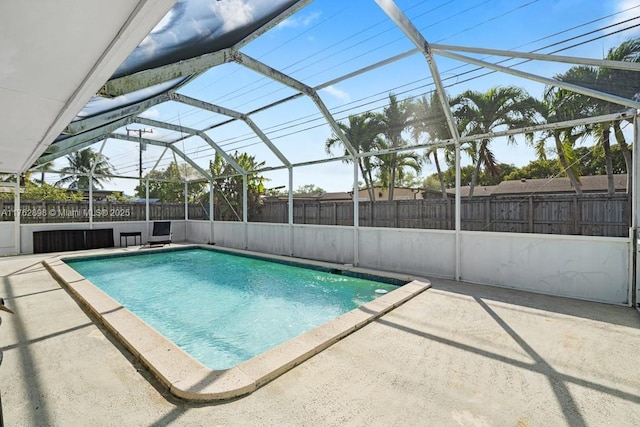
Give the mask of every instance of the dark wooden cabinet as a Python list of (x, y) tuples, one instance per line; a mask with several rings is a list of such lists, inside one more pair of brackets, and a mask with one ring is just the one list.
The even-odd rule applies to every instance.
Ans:
[(89, 230), (76, 229), (72, 230), (57, 230), (39, 231), (33, 232), (33, 247), (34, 253), (42, 253), (104, 248), (114, 247), (113, 229), (99, 229)]

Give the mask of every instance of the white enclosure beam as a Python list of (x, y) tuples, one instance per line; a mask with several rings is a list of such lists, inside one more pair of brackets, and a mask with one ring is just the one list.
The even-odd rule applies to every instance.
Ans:
[(294, 221), (294, 209), (293, 186), (293, 167), (288, 167), (288, 213), (289, 237), (289, 256), (294, 256), (294, 227), (293, 229)]
[(215, 209), (214, 202), (214, 182), (213, 180), (209, 182), (209, 220), (210, 224), (209, 233), (209, 244), (214, 244), (214, 218), (215, 214), (214, 207)]
[[(634, 276), (631, 282), (632, 289), (630, 297), (630, 303), (640, 311), (640, 305), (638, 302), (640, 295), (640, 261), (638, 239), (640, 236), (638, 230), (638, 224), (640, 224), (640, 200), (638, 200), (638, 194), (640, 194), (640, 178), (639, 174), (640, 168), (640, 156), (633, 154), (632, 173), (633, 178), (632, 191), (632, 220), (631, 245), (633, 252), (633, 257), (630, 259), (635, 259), (633, 274)], [(633, 122), (633, 147), (640, 147), (640, 111), (636, 110)]]
[(420, 52), (417, 48), (412, 49), (384, 60), (375, 63), (336, 78), (317, 86), (314, 86), (313, 89), (317, 91), (338, 83), (381, 67), (416, 54)]
[(222, 156), (225, 161), (232, 165), (232, 167), (242, 174), (244, 174), (247, 172), (244, 169), (220, 147), (205, 133), (201, 131), (198, 131), (197, 134), (199, 136), (210, 146)]
[(376, 2), (396, 25), (397, 25), (422, 53), (425, 57), (435, 83), (441, 106), (443, 110), (451, 134), (454, 141), (459, 141), (459, 136), (453, 115), (436, 64), (429, 49), (429, 45), (422, 35), (415, 27), (402, 11), (397, 7), (393, 0), (375, 0)]
[(251, 129), (263, 142), (280, 160), (287, 167), (291, 165), (289, 161), (253, 121), (245, 114), (220, 106), (179, 94), (175, 93), (170, 96), (174, 101), (183, 103), (194, 107), (203, 109), (223, 115), (231, 117), (235, 119), (244, 121)]
[(14, 246), (16, 255), (21, 253), (21, 217), (22, 213), (21, 209), (20, 188), (20, 175), (21, 174), (17, 173), (13, 176), (15, 177), (14, 190)]
[(44, 164), (56, 159), (94, 144), (104, 138), (108, 134), (118, 129), (131, 123), (133, 118), (127, 117), (122, 119), (118, 120), (100, 128), (90, 130), (81, 134), (71, 136), (54, 144), (50, 145), (46, 150), (50, 153), (40, 157), (35, 163), (37, 165)]
[(166, 142), (152, 139), (148, 138), (142, 138), (130, 136), (124, 134), (116, 133), (112, 133), (107, 136), (110, 138), (121, 140), (138, 143), (142, 142), (143, 143), (150, 145), (162, 147), (170, 147), (170, 144)]
[(454, 217), (455, 226), (454, 224), (455, 234), (455, 249), (456, 253), (455, 260), (455, 280), (461, 280), (461, 189), (461, 146), (458, 142), (455, 146), (455, 190)]
[(114, 133), (109, 135), (109, 137), (122, 140), (139, 143), (140, 142), (148, 144), (157, 146), (166, 147), (172, 150), (174, 154), (176, 154), (188, 163), (198, 171), (201, 175), (209, 180), (212, 179), (209, 173), (204, 170), (197, 164), (176, 147), (168, 143), (147, 138), (143, 138), (133, 137), (127, 135)]
[(285, 166), (289, 167), (291, 164), (289, 160), (284, 155), (271, 141), (253, 121), (252, 119), (246, 116), (243, 120), (253, 131), (262, 141), (278, 158)]
[(530, 73), (499, 65), (480, 60), (466, 56), (442, 50), (434, 50), (433, 51), (440, 55), (456, 60), (480, 66), (486, 68), (502, 72), (548, 85), (561, 88), (595, 98), (636, 109), (640, 108), (640, 102), (591, 89), (581, 86), (553, 79), (540, 76)]
[(359, 175), (358, 166), (359, 166), (358, 162), (354, 158), (353, 165), (353, 226), (353, 246), (354, 244), (353, 253), (353, 265), (358, 267), (359, 263), (359, 192), (358, 181)]
[(114, 110), (83, 119), (72, 122), (66, 127), (63, 133), (74, 135), (106, 125), (114, 121), (133, 116), (142, 113), (150, 107), (163, 103), (170, 100), (169, 94), (162, 94), (152, 98)]
[(217, 65), (232, 61), (235, 53), (233, 49), (224, 49), (219, 51), (184, 60), (152, 69), (142, 71), (126, 76), (110, 80), (98, 91), (98, 95), (106, 97), (115, 97), (178, 78), (202, 72)]
[(440, 103), (444, 113), (450, 133), (455, 144), (456, 156), (455, 162), (456, 166), (455, 212), (455, 231), (456, 235), (455, 250), (455, 262), (456, 270), (455, 279), (460, 280), (461, 260), (461, 232), (460, 213), (461, 209), (460, 186), (460, 146), (461, 142), (457, 127), (437, 66), (429, 48), (429, 45), (423, 36), (406, 16), (396, 5), (393, 0), (374, 0), (415, 45), (422, 52), (426, 59), (436, 87)]
[(313, 0), (300, 0), (286, 10), (275, 17), (239, 42), (235, 46), (199, 56), (194, 58), (185, 59), (178, 62), (139, 72), (126, 76), (110, 80), (98, 92), (101, 96), (112, 97), (123, 95), (150, 86), (178, 78), (201, 73), (215, 66), (234, 61), (237, 50), (286, 19), (310, 3)]
[(353, 156), (357, 155), (357, 151), (354, 148), (329, 111), (315, 90), (301, 82), (281, 72), (242, 53), (238, 53), (237, 62), (242, 65), (278, 82), (296, 90), (310, 97), (314, 102), (332, 129), (335, 134), (341, 141), (349, 153)]
[(194, 98), (178, 93), (174, 93), (170, 95), (171, 100), (195, 107), (201, 109), (213, 112), (217, 114), (223, 115), (231, 117), (238, 119), (244, 119), (244, 114), (227, 108), (222, 106), (217, 105)]
[(268, 31), (296, 13), (303, 8), (309, 4), (314, 0), (299, 0), (294, 4), (249, 35), (247, 36), (235, 45), (234, 48), (239, 49), (252, 41)]
[(245, 173), (244, 169), (209, 137), (203, 132), (199, 130), (183, 126), (141, 117), (136, 117), (135, 122), (137, 123), (155, 127), (162, 128), (188, 134), (202, 138), (217, 152), (240, 173)]
[[(161, 128), (177, 132), (184, 133), (195, 136), (198, 132), (198, 130), (180, 125), (177, 125), (170, 123), (156, 120), (142, 117), (137, 117), (132, 121), (135, 123), (141, 124), (149, 126)], [(168, 143), (172, 144), (173, 142)]]
[(147, 224), (147, 228), (145, 229), (149, 230), (150, 214), (150, 206), (149, 195), (150, 191), (149, 186), (149, 180), (148, 175), (145, 181), (145, 220)]
[(244, 249), (248, 249), (248, 177), (246, 173), (242, 175), (243, 179), (243, 194), (242, 205), (243, 203), (242, 217), (244, 233), (243, 232), (244, 240)]
[(149, 172), (149, 174), (154, 171), (155, 171), (161, 161), (166, 153), (168, 149), (168, 146), (165, 146), (163, 151), (156, 162), (152, 168)]
[(185, 221), (188, 221), (189, 217), (188, 212), (188, 184), (185, 180), (184, 185), (184, 204), (185, 212), (184, 217)]
[(174, 145), (170, 145), (169, 148), (176, 154), (189, 164), (208, 180), (212, 180), (213, 179), (209, 173), (203, 169), (180, 150), (176, 147)]
[(471, 53), (475, 53), (513, 58), (519, 58), (572, 64), (575, 65), (583, 65), (609, 68), (614, 69), (634, 71), (640, 71), (640, 63), (589, 58), (536, 53), (494, 49), (437, 44), (428, 44), (433, 51), (455, 51)]

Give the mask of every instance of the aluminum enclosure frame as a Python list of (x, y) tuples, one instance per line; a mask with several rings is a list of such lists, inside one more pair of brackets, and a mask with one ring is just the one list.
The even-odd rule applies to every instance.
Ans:
[[(456, 188), (455, 197), (456, 268), (455, 278), (460, 279), (461, 240), (460, 203), (460, 147), (463, 142), (481, 139), (483, 135), (460, 137), (447, 100), (435, 57), (440, 56), (576, 92), (630, 108), (630, 112), (542, 125), (493, 133), (487, 136), (496, 137), (579, 124), (634, 117), (634, 142), (638, 143), (638, 113), (640, 102), (518, 70), (457, 53), (488, 54), (514, 58), (607, 67), (640, 72), (640, 64), (616, 61), (481, 48), (430, 44), (392, 0), (373, 0), (414, 44), (416, 48), (383, 60), (314, 87), (308, 85), (241, 52), (241, 47), (309, 4), (310, 0), (300, 1), (261, 29), (234, 46), (208, 55), (111, 80), (99, 92), (113, 97), (179, 77), (189, 77), (189, 81), (212, 67), (231, 62), (265, 76), (295, 90), (296, 94), (250, 112), (243, 113), (180, 94), (180, 86), (165, 93), (116, 110), (73, 122), (65, 130), (70, 136), (54, 145), (58, 149), (41, 156), (36, 163), (42, 164), (109, 138), (133, 142), (143, 142), (169, 149), (197, 170), (202, 176), (191, 181), (205, 181), (212, 184), (221, 177), (212, 176), (187, 155), (176, 147), (175, 143), (195, 136), (201, 138), (227, 161), (243, 178), (243, 217), (245, 246), (247, 241), (247, 176), (251, 174), (282, 169), (289, 169), (289, 183), (293, 182), (293, 174), (296, 167), (346, 160), (354, 160), (358, 158), (430, 147), (435, 144), (426, 144), (365, 153), (356, 151), (317, 92), (321, 89), (416, 54), (424, 55), (442, 106), (452, 138), (446, 141), (439, 141), (434, 145), (453, 145), (455, 149)], [(253, 121), (251, 115), (290, 101), (301, 96), (308, 96), (347, 150), (349, 155), (292, 163)], [(281, 161), (280, 165), (245, 171), (217, 144), (205, 132), (236, 120), (243, 121), (260, 140)], [(140, 117), (148, 108), (169, 101), (179, 102), (204, 110), (228, 116), (230, 120), (198, 129)], [(117, 133), (118, 129), (134, 123), (158, 127), (180, 132), (186, 135), (169, 143), (147, 138), (133, 138)], [(635, 194), (640, 184), (638, 174), (633, 171), (634, 210), (630, 235), (637, 236), (638, 204)], [(354, 197), (354, 242), (358, 243), (357, 197)], [(353, 192), (357, 195), (358, 169), (354, 168)], [(636, 237), (631, 237), (634, 243), (631, 255), (635, 257)], [(291, 205), (293, 189), (289, 185), (288, 194)], [(19, 242), (19, 221), (16, 238)], [(354, 257), (357, 266), (357, 251)], [(640, 289), (638, 282), (635, 289)]]

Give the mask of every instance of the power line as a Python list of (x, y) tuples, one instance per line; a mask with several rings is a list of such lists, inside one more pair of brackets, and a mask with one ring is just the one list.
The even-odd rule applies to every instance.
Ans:
[[(549, 36), (544, 37), (529, 43), (528, 44), (534, 43), (541, 40), (547, 39), (549, 38), (586, 25), (590, 23), (596, 22), (603, 19), (608, 17), (603, 17), (578, 26), (575, 26), (571, 28), (554, 34)], [(536, 51), (547, 48), (550, 46), (554, 46), (559, 44), (564, 43), (569, 40), (574, 40), (578, 38), (583, 37), (588, 34), (592, 34), (603, 29), (601, 27), (600, 29), (594, 30), (556, 43), (546, 46), (542, 48), (536, 49)], [(579, 43), (573, 45), (565, 48), (554, 51), (554, 53), (581, 45), (604, 37), (607, 37), (612, 34), (607, 34)], [(273, 132), (283, 131), (287, 129), (302, 125), (306, 123), (314, 121), (315, 120), (308, 120), (304, 122), (282, 128)], [(470, 71), (463, 73), (456, 74), (456, 75), (446, 79), (454, 78), (458, 78), (463, 75), (477, 71), (482, 68), (477, 68)], [(472, 77), (468, 79), (462, 81), (458, 81), (446, 87), (450, 87), (476, 78), (478, 78), (483, 76), (487, 74), (482, 74), (484, 75)], [(238, 144), (247, 141), (252, 138), (245, 138), (235, 143)], [(414, 88), (405, 92), (409, 92), (413, 90), (417, 90), (420, 88), (426, 87), (429, 85), (424, 85), (418, 88)], [(312, 126), (314, 127), (309, 127), (299, 131), (300, 132), (314, 128), (319, 126)], [(630, 28), (636, 27), (629, 27), (616, 32), (626, 31)], [(272, 128), (282, 127), (282, 124), (278, 124)], [(617, 23), (610, 26), (604, 27), (603, 28), (608, 28), (614, 25), (618, 25), (621, 23)], [(253, 134), (246, 134), (245, 137), (248, 136), (255, 137)], [(424, 81), (427, 79), (421, 79), (413, 83)], [(347, 111), (352, 111), (358, 107), (353, 107)], [(280, 138), (284, 136), (277, 136), (273, 138), (275, 139)], [(199, 147), (196, 147), (197, 151), (204, 148)], [(639, 6), (635, 6), (626, 10), (632, 9)], [(210, 150), (206, 147), (204, 147), (205, 151)], [(375, 100), (370, 102), (373, 103), (380, 100)], [(616, 14), (611, 14), (613, 15), (608, 15), (609, 18)], [(286, 136), (293, 134), (294, 133), (283, 135)], [(392, 91), (398, 87), (390, 89)], [(290, 123), (294, 121), (290, 121), (285, 123)], [(629, 20), (623, 21), (624, 22), (631, 21)], [(304, 117), (312, 117), (312, 115)], [(271, 128), (267, 128), (266, 130), (270, 130)], [(630, 19), (637, 19), (637, 17)], [(511, 58), (507, 60), (514, 60)], [(235, 139), (242, 137), (235, 137)], [(522, 8), (525, 5), (521, 5)], [(519, 65), (518, 63), (514, 65)]]

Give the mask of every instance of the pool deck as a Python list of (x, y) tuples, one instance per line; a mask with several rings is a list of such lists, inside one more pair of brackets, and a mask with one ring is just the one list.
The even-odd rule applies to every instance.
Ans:
[(15, 314), (1, 313), (0, 344), (5, 356), (0, 371), (0, 387), (5, 426), (110, 426), (221, 425), (225, 426), (304, 425), (400, 425), (468, 426), (475, 425), (533, 426), (640, 425), (640, 314), (633, 309), (431, 278), (432, 287), (244, 397), (220, 403), (188, 402), (174, 397), (109, 331), (98, 325), (41, 264), (51, 254), (0, 258), (0, 294)]
[[(212, 370), (201, 364), (176, 345), (148, 325), (64, 262), (79, 257), (70, 253), (45, 259), (42, 263), (50, 272), (95, 318), (102, 325), (174, 395), (187, 400), (204, 401), (229, 400), (252, 392), (357, 330), (394, 309), (430, 287), (429, 280), (397, 274), (384, 274), (387, 278), (396, 279), (405, 284), (365, 304), (262, 353), (227, 370)], [(376, 275), (378, 272), (316, 261), (305, 261), (304, 264), (318, 267)], [(288, 257), (263, 255), (264, 259), (291, 261)], [(256, 255), (246, 251), (224, 249), (224, 253)], [(213, 248), (203, 245), (183, 246), (219, 251), (221, 248)], [(150, 276), (147, 285), (153, 288), (154, 278)], [(114, 250), (105, 253), (125, 253), (130, 251)], [(156, 253), (175, 248), (153, 249)], [(145, 248), (142, 253), (151, 253)]]

